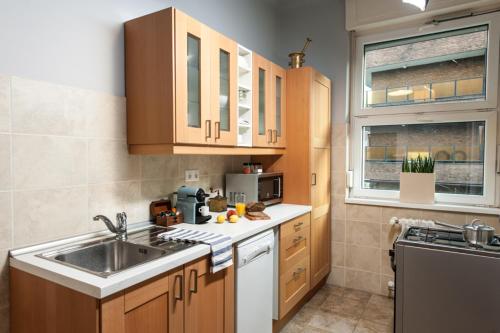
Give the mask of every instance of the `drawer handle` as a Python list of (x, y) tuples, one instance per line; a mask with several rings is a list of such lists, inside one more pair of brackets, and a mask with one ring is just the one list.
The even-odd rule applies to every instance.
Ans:
[(305, 270), (305, 268), (301, 268), (297, 269), (294, 273), (293, 271), (293, 279), (295, 280), (300, 277), (300, 276)]
[(277, 130), (273, 130), (274, 134), (274, 139), (273, 143), (277, 143), (278, 141), (277, 136), (278, 138), (278, 134)]
[[(198, 270), (194, 269), (190, 271), (190, 280), (193, 278), (193, 272), (194, 274), (194, 287), (192, 288), (190, 287), (189, 291), (192, 293), (197, 293), (198, 291)], [(191, 281), (190, 282), (190, 286), (191, 285)]]
[(299, 222), (299, 223), (294, 224), (294, 228), (297, 229), (301, 227), (304, 223), (303, 222)]
[(297, 237), (293, 240), (293, 244), (296, 245), (304, 239), (304, 238), (303, 236), (299, 236)]
[(206, 120), (206, 140), (210, 138), (211, 138), (212, 134), (211, 133), (211, 120)]
[(269, 129), (268, 132), (268, 138), (267, 142), (268, 144), (273, 142), (273, 133), (271, 129)]
[(173, 297), (177, 300), (183, 300), (183, 288), (184, 290), (183, 284), (183, 280), (184, 280), (182, 275), (176, 275), (175, 278), (174, 284), (178, 286), (178, 294), (177, 294)]
[(215, 133), (216, 131), (215, 139), (220, 139), (221, 137), (221, 133), (220, 122), (215, 122)]

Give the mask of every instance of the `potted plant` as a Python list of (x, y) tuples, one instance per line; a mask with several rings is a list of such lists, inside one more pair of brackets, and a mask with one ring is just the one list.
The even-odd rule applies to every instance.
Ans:
[(418, 157), (409, 159), (405, 157), (402, 164), (402, 171), (400, 174), (400, 202), (429, 204), (434, 203), (435, 187), (435, 175), (434, 171), (435, 161), (432, 157), (421, 157), (419, 154)]

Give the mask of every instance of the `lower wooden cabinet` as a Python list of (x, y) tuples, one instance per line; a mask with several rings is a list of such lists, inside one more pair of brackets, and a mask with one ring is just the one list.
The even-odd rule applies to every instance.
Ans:
[(210, 263), (208, 258), (202, 258), (168, 273), (128, 289), (101, 302), (101, 333), (182, 333), (234, 333), (234, 268), (230, 267), (215, 274), (210, 273)]
[(205, 257), (100, 300), (14, 268), (10, 268), (11, 280), (11, 333), (50, 333), (54, 332), (93, 333), (234, 333), (234, 266), (214, 274), (210, 273), (209, 258)]

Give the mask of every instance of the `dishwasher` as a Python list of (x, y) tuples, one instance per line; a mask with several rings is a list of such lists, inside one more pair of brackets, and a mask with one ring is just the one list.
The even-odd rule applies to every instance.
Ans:
[(273, 311), (273, 282), (274, 260), (273, 252), (274, 242), (274, 230), (269, 230), (237, 244), (236, 249), (237, 266), (236, 269), (236, 333), (272, 333)]

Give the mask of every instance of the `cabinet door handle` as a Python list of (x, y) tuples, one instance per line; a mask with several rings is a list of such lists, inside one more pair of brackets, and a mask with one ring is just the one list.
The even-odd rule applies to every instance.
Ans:
[(211, 138), (211, 120), (206, 120), (206, 139)]
[(301, 273), (305, 271), (305, 268), (301, 268), (297, 269), (294, 273), (293, 271), (293, 278), (294, 280), (298, 278), (301, 274)]
[(273, 133), (271, 129), (269, 129), (268, 132), (268, 139), (267, 143), (272, 143), (273, 139), (272, 140), (273, 134)]
[(299, 236), (297, 237), (293, 240), (293, 242), (294, 246), (298, 244), (298, 243), (304, 239), (304, 238), (303, 236)]
[(294, 229), (296, 229), (300, 228), (303, 224), (303, 222), (299, 222), (299, 223), (294, 224)]
[(317, 177), (316, 173), (312, 173), (312, 184), (314, 187), (317, 183)]
[(220, 139), (221, 137), (221, 135), (220, 122), (216, 122), (214, 123), (215, 127), (215, 139)]
[(183, 282), (184, 280), (182, 275), (176, 275), (175, 278), (174, 284), (178, 286), (178, 293), (173, 297), (177, 300), (183, 300), (183, 289), (184, 291)]
[(190, 285), (191, 285), (191, 281), (193, 278), (193, 272), (194, 274), (194, 285), (192, 288), (190, 287), (189, 291), (192, 293), (197, 293), (198, 291), (198, 270), (196, 269), (192, 269), (190, 272)]
[(274, 134), (274, 139), (273, 143), (277, 143), (278, 141), (277, 137), (278, 133), (277, 130), (273, 130)]

